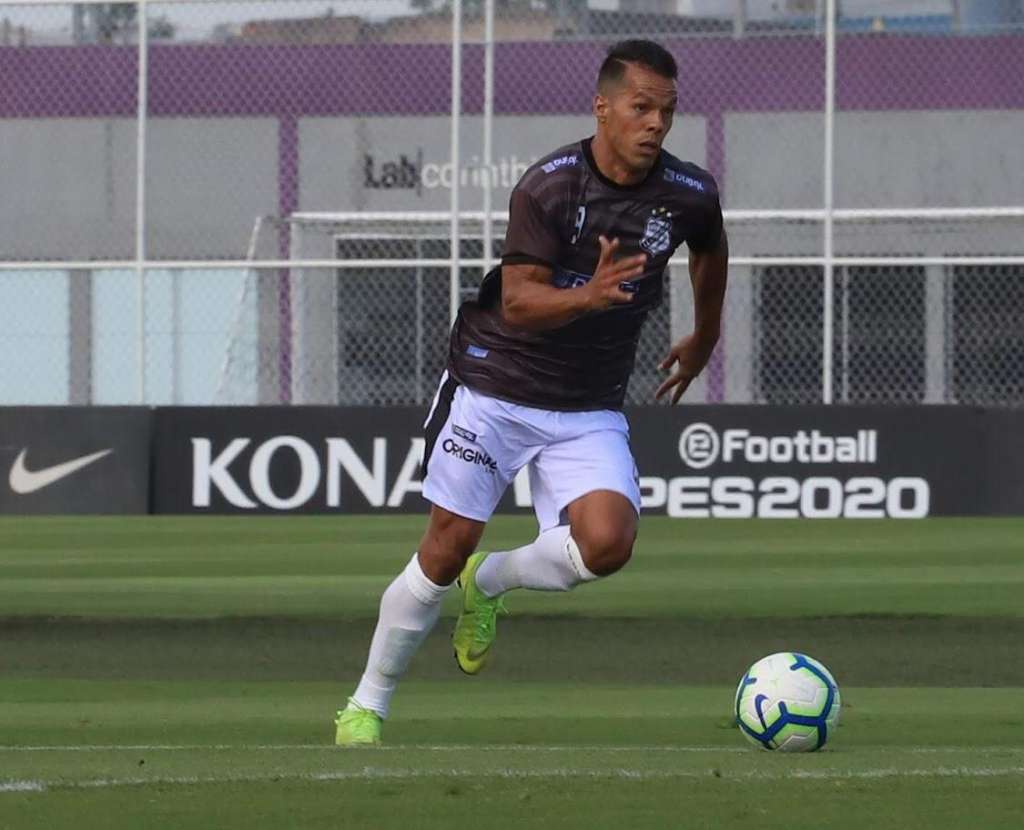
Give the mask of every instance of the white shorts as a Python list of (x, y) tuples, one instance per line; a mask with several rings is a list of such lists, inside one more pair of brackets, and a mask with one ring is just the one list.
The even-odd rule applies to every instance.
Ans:
[(529, 478), (534, 507), (541, 531), (566, 523), (565, 508), (576, 499), (594, 490), (610, 490), (625, 495), (639, 515), (640, 495), (636, 465), (629, 446), (629, 428), (624, 414), (613, 410), (573, 412), (550, 411), (512, 403), (484, 395), (457, 383), (445, 373), (424, 427), (426, 435), (423, 494), (432, 503), (455, 514), (483, 522), (488, 521), (505, 491), (522, 467), (529, 465)]

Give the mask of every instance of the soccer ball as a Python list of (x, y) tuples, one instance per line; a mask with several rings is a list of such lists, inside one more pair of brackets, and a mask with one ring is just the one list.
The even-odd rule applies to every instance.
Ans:
[(750, 742), (763, 749), (787, 752), (802, 752), (819, 750), (825, 744), (838, 723), (841, 705), (839, 690), (830, 672), (819, 662), (803, 654), (783, 652), (767, 656), (756, 662), (741, 679), (735, 698), (735, 711), (737, 723), (742, 733)]

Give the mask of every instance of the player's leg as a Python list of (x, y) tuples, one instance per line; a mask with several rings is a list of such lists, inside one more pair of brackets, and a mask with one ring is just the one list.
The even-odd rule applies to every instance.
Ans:
[(380, 723), (388, 714), (391, 698), (412, 657), (438, 621), (443, 597), (478, 543), (485, 523), (459, 516), (435, 505), (431, 511), (429, 522), (418, 549), (405, 568), (385, 590), (381, 599), (378, 620), (371, 643), (365, 671), (346, 708), (338, 716), (336, 742), (342, 745), (378, 742), (380, 735)]
[(516, 588), (547, 591), (567, 591), (582, 583), (612, 574), (623, 567), (631, 556), (638, 525), (637, 513), (631, 501), (621, 493), (597, 489), (572, 501), (567, 508), (569, 523), (557, 525), (544, 531), (531, 543), (513, 550), (491, 553), (475, 574), (476, 585), (486, 596), (494, 597)]
[(485, 527), (484, 523), (460, 516), (435, 505), (431, 511), (429, 522), (418, 549), (402, 572), (386, 589), (381, 600), (378, 622), (371, 644), (366, 669), (352, 699), (359, 705), (376, 712), (383, 718), (387, 716), (392, 695), (411, 658), (439, 619), (442, 599), (477, 545)]
[(401, 574), (385, 589), (365, 671), (346, 709), (338, 715), (336, 742), (345, 745), (379, 741), (381, 720), (387, 716), (391, 697), (410, 660), (438, 620), (441, 601), (479, 541), (485, 525), (510, 480), (495, 459), (502, 457), (502, 443), (492, 438), (485, 447), (481, 443), (490, 429), (474, 395), (444, 379), (425, 426), (424, 495), (433, 505), (428, 526), (417, 551)]
[(494, 597), (516, 588), (562, 592), (620, 569), (629, 559), (637, 528), (640, 497), (635, 465), (629, 446), (626, 422), (619, 413), (579, 413), (580, 417), (568, 419), (576, 422), (577, 435), (546, 447), (532, 462), (530, 473), (531, 489), (541, 531), (533, 542), (520, 548), (491, 554), (475, 573), (476, 584), (483, 594)]
[(626, 565), (631, 558), (638, 527), (638, 514), (632, 501), (621, 493), (608, 490), (595, 490), (576, 499), (567, 506), (570, 536), (578, 549), (588, 577), (583, 580), (611, 575)]

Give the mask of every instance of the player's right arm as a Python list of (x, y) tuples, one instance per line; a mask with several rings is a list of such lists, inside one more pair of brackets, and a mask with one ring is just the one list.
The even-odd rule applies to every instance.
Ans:
[(642, 275), (647, 258), (645, 253), (619, 259), (614, 258), (620, 244), (617, 239), (609, 240), (602, 236), (599, 240), (601, 251), (599, 261), (592, 279), (582, 286), (566, 289), (555, 287), (551, 281), (553, 269), (550, 265), (534, 262), (502, 265), (502, 316), (509, 324), (519, 328), (536, 331), (559, 328), (588, 313), (604, 310), (614, 305), (631, 303), (636, 295), (622, 290), (621, 285)]

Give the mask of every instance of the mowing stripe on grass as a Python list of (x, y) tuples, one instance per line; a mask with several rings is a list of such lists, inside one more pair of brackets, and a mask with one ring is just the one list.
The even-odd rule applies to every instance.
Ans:
[(797, 770), (781, 773), (754, 771), (724, 774), (720, 771), (660, 771), (624, 768), (610, 769), (554, 768), (531, 770), (501, 768), (485, 771), (463, 768), (429, 770), (415, 769), (387, 769), (367, 767), (360, 770), (317, 773), (165, 777), (105, 778), (76, 781), (56, 780), (0, 781), (0, 793), (23, 792), (39, 792), (55, 789), (98, 789), (155, 785), (174, 785), (241, 784), (288, 780), (318, 782), (436, 778), (495, 778), (510, 779), (565, 778), (613, 779), (642, 781), (673, 779), (739, 780), (772, 782), (793, 779), (834, 780), (874, 780), (896, 778), (980, 778), (1024, 776), (1024, 766), (1003, 768), (942, 767), (933, 769), (909, 769), (883, 768), (859, 771)]

